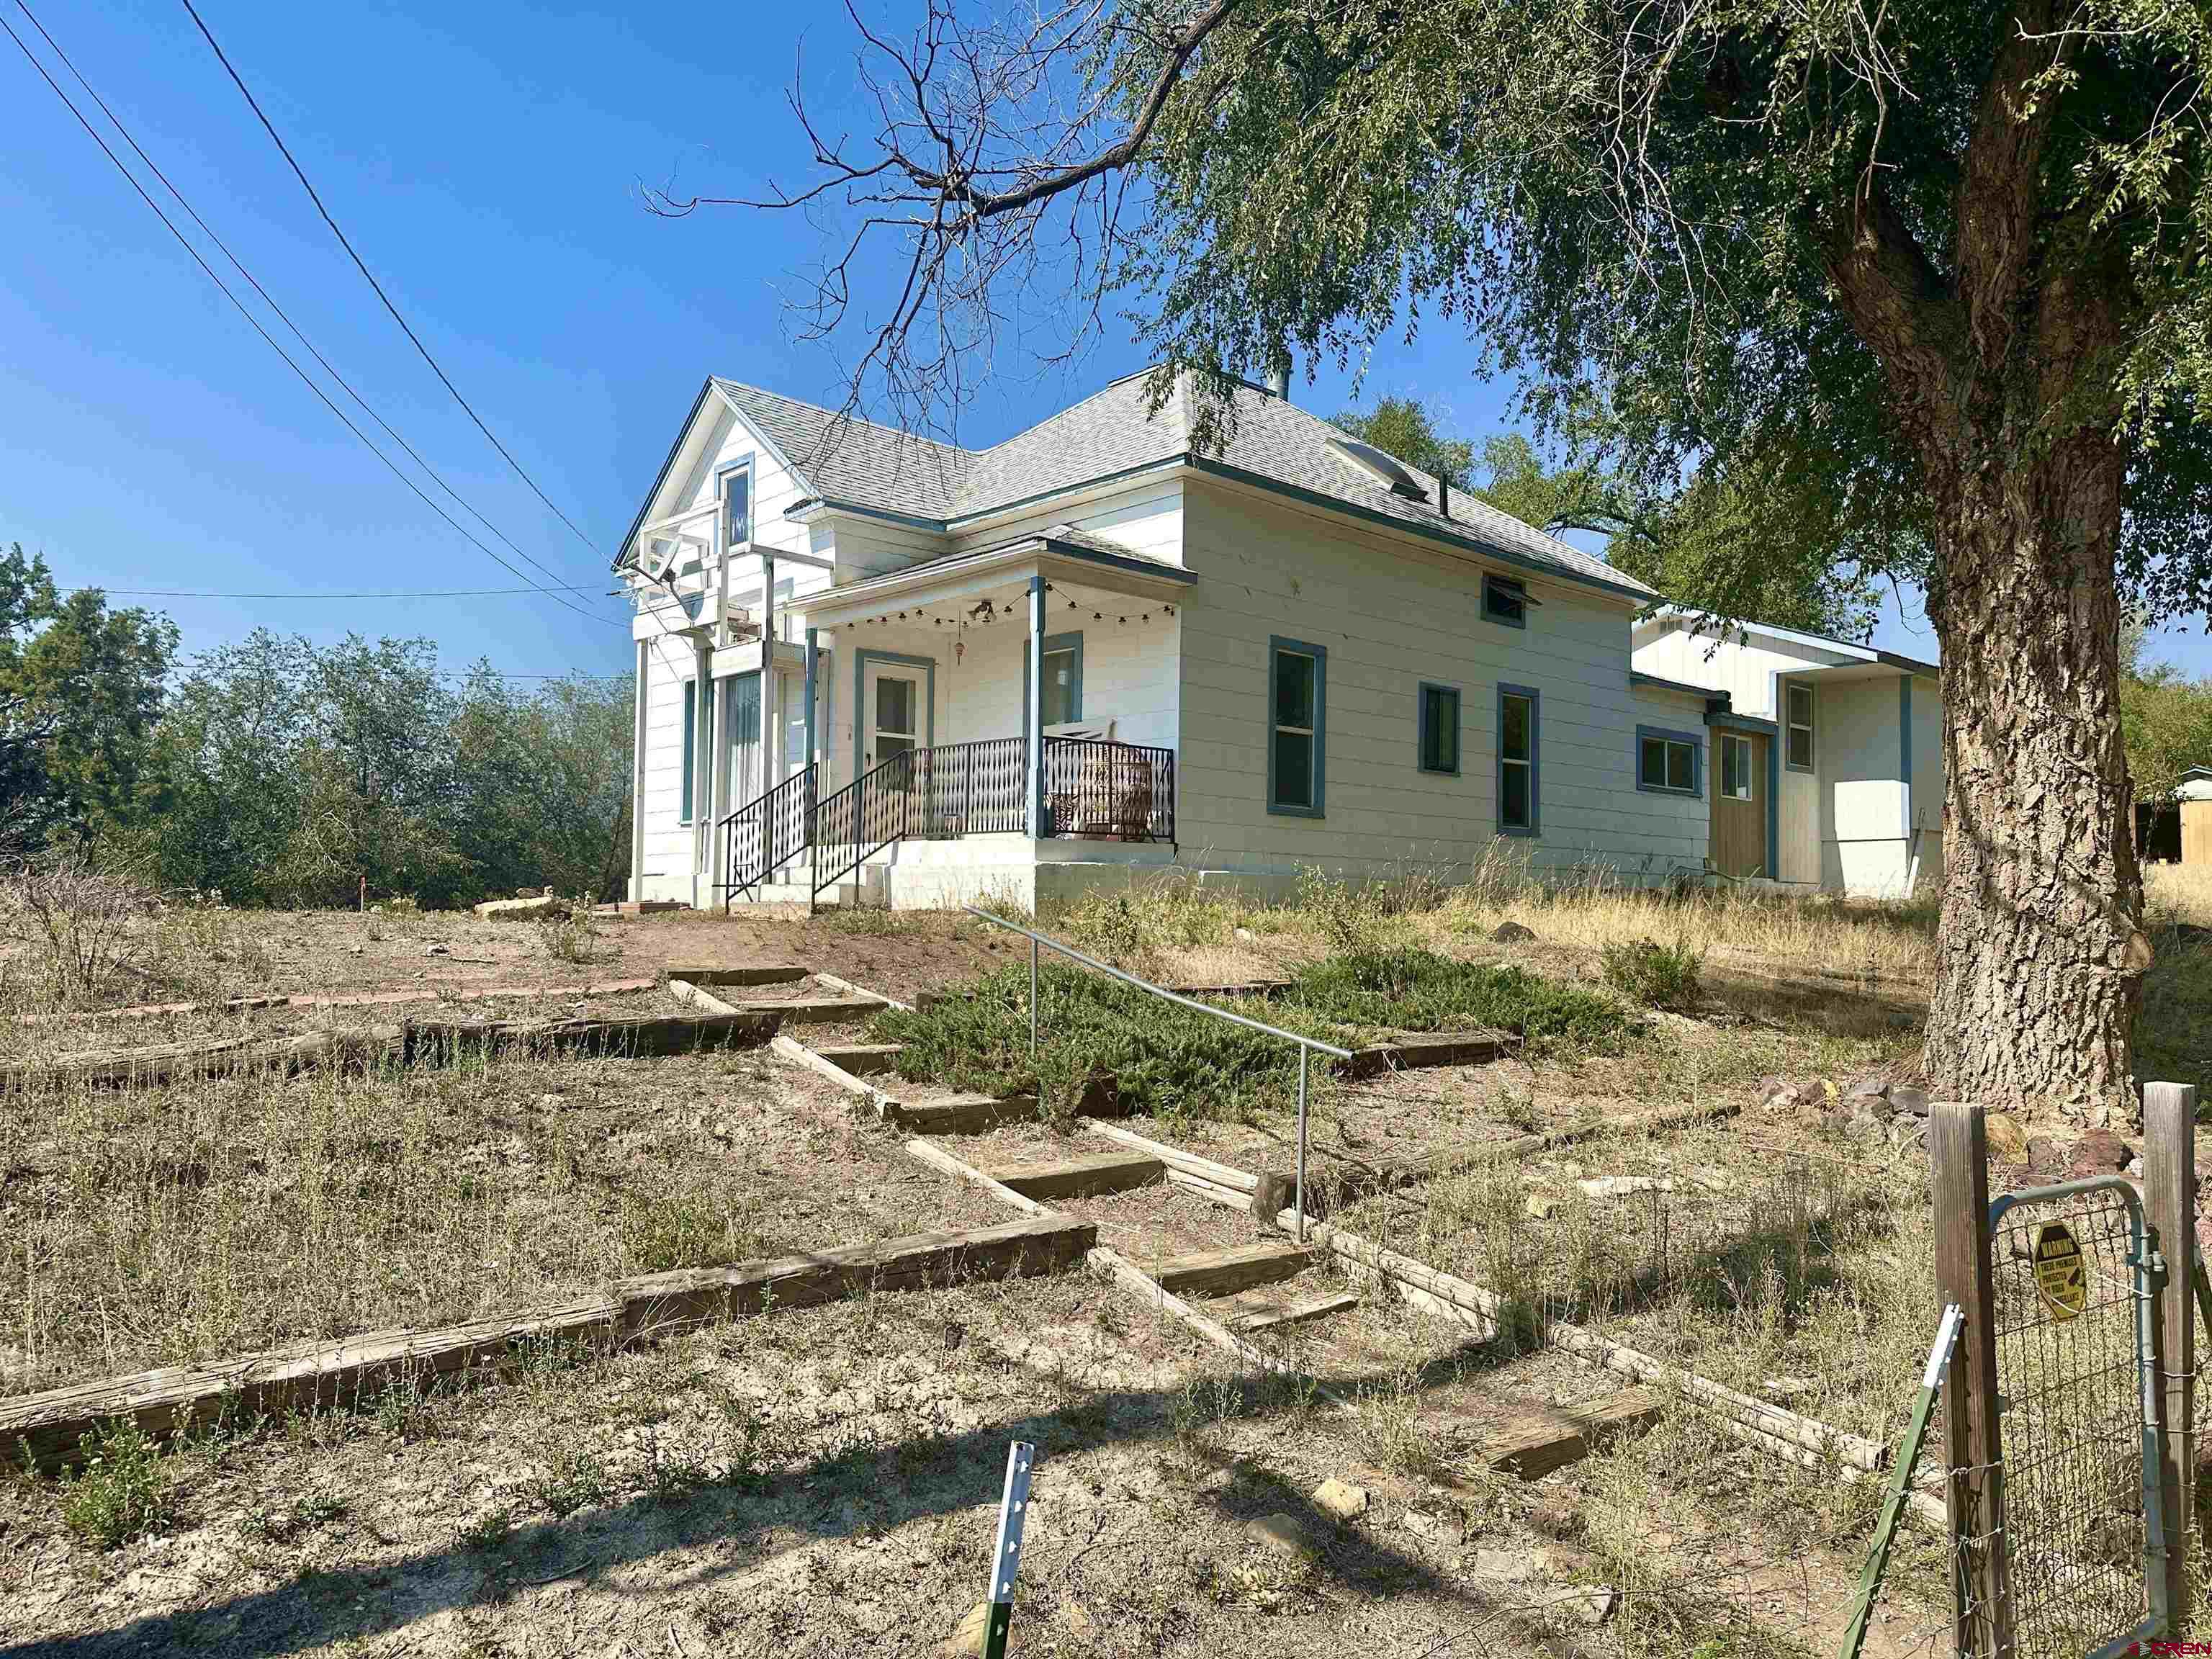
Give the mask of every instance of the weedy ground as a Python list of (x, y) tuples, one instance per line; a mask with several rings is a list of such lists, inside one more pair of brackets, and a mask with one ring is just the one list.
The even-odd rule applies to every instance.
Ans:
[[(1306, 1380), (1247, 1373), (1092, 1276), (947, 1288), (768, 1315), (616, 1358), (533, 1352), (513, 1376), (459, 1390), (398, 1389), (362, 1410), (213, 1430), (163, 1448), (118, 1433), (70, 1481), (0, 1476), (0, 1645), (49, 1654), (623, 1651), (933, 1654), (981, 1594), (1007, 1441), (1040, 1447), (1016, 1650), (1063, 1655), (1361, 1652), (1405, 1659), (1530, 1651), (1708, 1658), (1832, 1652), (1855, 1583), (1875, 1493), (1749, 1450), (1684, 1409), (1537, 1483), (1492, 1474), (1481, 1460), (1480, 1403), (1503, 1387), (1568, 1402), (1619, 1385), (1529, 1341), (1566, 1316), (1879, 1440), (1895, 1433), (1930, 1328), (1924, 1174), (1914, 1152), (1757, 1109), (1762, 1074), (1842, 1080), (1910, 1056), (1932, 956), (1932, 913), (1802, 900), (1514, 888), (1503, 872), (1455, 894), (1417, 872), (1366, 889), (1314, 881), (1297, 905), (1256, 909), (1162, 883), (1047, 920), (1066, 937), (1165, 980), (1294, 979), (1261, 1017), (1346, 1034), (1478, 1023), (1542, 1037), (1497, 1063), (1314, 1090), (1315, 1180), (1353, 1230), (1522, 1297), (1530, 1317), (1487, 1343), (1372, 1294), (1352, 1316), (1357, 1372), (1293, 1339), (1352, 1404), (1334, 1407)], [(9, 1389), (291, 1338), (463, 1316), (642, 1271), (1006, 1218), (984, 1195), (916, 1165), (848, 1098), (754, 1054), (656, 1060), (518, 1061), (404, 1077), (202, 1079), (174, 1088), (0, 1099), (0, 1354)], [(953, 917), (659, 917), (594, 924), (587, 941), (440, 916), (258, 917), (134, 915), (134, 964), (80, 994), (34, 986), (37, 948), (18, 936), (0, 971), (19, 1012), (75, 1013), (93, 1002), (368, 984), (569, 985), (690, 963), (799, 960), (897, 994), (982, 981), (975, 1029), (915, 1028), (1005, 1085), (1026, 1059), (1019, 942)], [(1146, 1132), (1254, 1169), (1285, 1167), (1291, 1127), (1274, 1062), (1206, 1044), (1053, 978), (1065, 1088), (1091, 1066), (1158, 1064)], [(2212, 976), (2212, 889), (2154, 871), (2146, 1069), (2189, 1079)], [(1941, 1553), (1907, 1536), (1869, 1651), (1933, 1655), (1947, 1646)], [(1484, 1142), (1692, 1104), (1744, 1109), (1712, 1127), (1589, 1141), (1498, 1170), (1475, 1162)], [(1103, 1225), (1177, 1240), (1200, 1225), (1166, 1188), (1095, 1203)], [(1368, 1489), (1368, 1513), (1337, 1524), (1306, 1500), (1332, 1474)], [(1426, 1182), (1387, 1196), (1345, 1191), (1378, 1166), (1427, 1170)], [(1087, 1152), (1091, 1139), (1047, 1111), (1022, 1141)], [(1581, 1180), (1643, 1176), (1669, 1188), (1595, 1197)], [(98, 1026), (38, 1042), (98, 1047)]]

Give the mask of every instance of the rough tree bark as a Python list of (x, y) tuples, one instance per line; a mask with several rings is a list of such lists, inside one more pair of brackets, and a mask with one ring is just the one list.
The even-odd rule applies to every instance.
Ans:
[(1941, 588), (1930, 603), (1942, 647), (1947, 800), (1939, 963), (1923, 1058), (1932, 1084), (1949, 1096), (1999, 1105), (2058, 1104), (2102, 1120), (2130, 1101), (2129, 1038), (2151, 951), (2140, 926), (2141, 887), (2130, 821), (2130, 793), (2118, 715), (2118, 605), (2113, 573), (2125, 463), (2108, 433), (2083, 432), (2044, 453), (1990, 453), (1936, 483), (1947, 531)]

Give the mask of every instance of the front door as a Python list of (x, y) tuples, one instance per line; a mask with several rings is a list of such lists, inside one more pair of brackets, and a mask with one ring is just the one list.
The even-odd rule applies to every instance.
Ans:
[(1768, 820), (1768, 735), (1715, 729), (1718, 760), (1713, 769), (1709, 857), (1715, 870), (1729, 877), (1776, 876), (1766, 848)]
[(924, 702), (924, 671), (897, 665), (870, 662), (863, 690), (863, 724), (860, 771), (864, 772), (923, 745), (927, 711)]

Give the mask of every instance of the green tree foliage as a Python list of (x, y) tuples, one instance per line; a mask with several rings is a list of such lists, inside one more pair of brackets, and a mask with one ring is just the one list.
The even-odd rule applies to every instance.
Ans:
[(1470, 443), (1443, 434), (1441, 416), (1414, 399), (1393, 394), (1381, 399), (1373, 410), (1364, 414), (1353, 409), (1340, 411), (1332, 423), (1354, 436), (1464, 492), (1471, 487), (1474, 457)]
[(613, 896), (628, 872), (632, 692), (629, 679), (555, 682), (532, 695), (516, 691), (480, 662), (456, 690), (447, 685), (428, 640), (368, 641), (356, 635), (329, 648), (264, 630), (195, 659), (179, 682), (152, 745), (161, 810), (140, 825), (139, 838), (167, 885), (222, 891), (231, 902), (307, 906), (351, 904), (364, 877), (373, 896), (408, 896), (429, 907), (460, 904), (530, 884)]
[(2170, 800), (2186, 770), (2212, 765), (2212, 680), (2191, 680), (2171, 663), (2146, 660), (2146, 631), (2137, 616), (2124, 631), (2121, 651), (2124, 672), (2121, 694), (2122, 718), (2133, 791), (2137, 802), (2155, 803)]
[[(1676, 603), (1709, 613), (1718, 621), (1759, 621), (1850, 640), (1867, 638), (1879, 613), (1879, 589), (1852, 544), (1807, 546), (1802, 540), (1822, 510), (1802, 500), (1808, 478), (1767, 475), (1723, 481), (1712, 468), (1699, 468), (1684, 485), (1666, 491), (1638, 487), (1621, 475), (1587, 461), (1548, 467), (1533, 443), (1518, 433), (1490, 438), (1481, 453), (1488, 481), (1474, 492), (1510, 514), (1553, 533), (1574, 529), (1606, 536), (1607, 560)], [(1890, 562), (1878, 544), (1863, 554), (1876, 568)]]
[(59, 835), (93, 843), (112, 838), (138, 810), (144, 758), (178, 640), (169, 620), (138, 608), (111, 611), (98, 589), (58, 593), (43, 556), (30, 556), (16, 543), (0, 561), (0, 850), (18, 854)]

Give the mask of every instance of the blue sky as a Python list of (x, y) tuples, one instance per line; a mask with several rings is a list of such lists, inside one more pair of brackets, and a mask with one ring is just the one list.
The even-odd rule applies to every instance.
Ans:
[[(203, 14), (364, 257), (479, 413), (592, 542), (580, 544), (499, 460), (376, 303), (178, 4), (33, 2), (45, 24), (170, 178), (372, 404), (517, 544), (573, 584), (596, 622), (534, 597), (331, 603), (121, 599), (167, 610), (198, 650), (265, 624), (328, 640), (347, 632), (435, 636), (449, 667), (483, 656), (509, 672), (617, 672), (628, 660), (626, 610), (605, 592), (608, 561), (706, 372), (728, 373), (801, 398), (835, 400), (838, 370), (823, 349), (798, 340), (786, 303), (820, 246), (805, 220), (726, 208), (672, 222), (643, 211), (638, 180), (732, 195), (803, 177), (805, 153), (784, 100), (804, 26), (811, 102), (833, 116), (852, 89), (849, 25), (830, 9), (671, 3), (628, 11), (496, 3), (307, 8), (259, 0), (204, 0)], [(64, 584), (266, 592), (515, 587), (517, 582), (435, 517), (331, 417), (206, 281), (18, 54), (0, 40), (0, 103), (9, 107), (0, 210), (0, 537), (45, 552)], [(1510, 387), (1474, 380), (1468, 342), (1443, 329), (1379, 349), (1366, 386), (1431, 399), (1473, 437), (1507, 424)], [(964, 420), (963, 441), (993, 441), (1142, 362), (1119, 331), (1072, 368), (1014, 368)], [(1910, 599), (1884, 618), (1876, 643), (1932, 658), (1934, 635)], [(2161, 634), (2155, 653), (2212, 673), (2212, 653), (2195, 620)], [(1348, 400), (1349, 377), (1331, 371), (1293, 395), (1325, 415)]]

